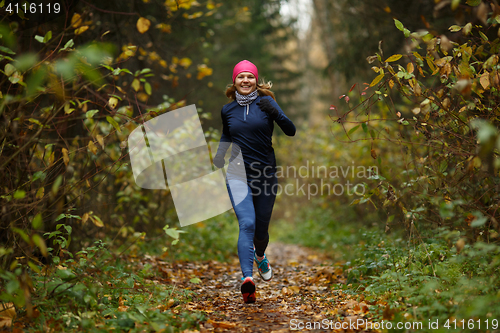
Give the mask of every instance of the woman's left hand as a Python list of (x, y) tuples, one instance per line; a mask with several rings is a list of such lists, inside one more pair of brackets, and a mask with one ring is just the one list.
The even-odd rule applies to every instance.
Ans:
[(266, 112), (271, 120), (275, 120), (279, 115), (279, 111), (274, 107), (272, 106), (270, 101), (267, 99), (261, 99), (257, 104), (260, 108), (262, 111)]

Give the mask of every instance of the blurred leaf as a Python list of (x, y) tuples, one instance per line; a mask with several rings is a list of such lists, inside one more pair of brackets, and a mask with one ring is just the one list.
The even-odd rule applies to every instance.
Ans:
[(74, 42), (73, 39), (71, 39), (65, 44), (66, 45), (57, 52), (59, 52), (67, 50), (74, 46)]
[(1, 51), (8, 54), (15, 55), (16, 53), (9, 48), (4, 46), (0, 46), (0, 51)]
[(349, 136), (353, 134), (351, 133), (355, 133), (353, 132), (355, 131), (361, 126), (359, 125), (356, 126), (349, 130), (348, 134)]
[(98, 216), (94, 215), (90, 215), (90, 218), (93, 223), (98, 227), (104, 227), (104, 223), (102, 221)]
[(71, 20), (71, 26), (74, 28), (78, 28), (82, 23), (82, 19), (80, 14), (76, 13), (74, 13)]
[(40, 229), (44, 226), (43, 225), (42, 215), (39, 213), (33, 218), (32, 223), (32, 227), (35, 229)]
[(16, 317), (16, 311), (13, 303), (7, 303), (1, 302), (0, 305), (0, 328), (4, 328), (9, 330), (11, 329), (7, 329), (12, 326), (13, 321)]
[(24, 72), (33, 66), (38, 62), (38, 58), (37, 54), (33, 53), (24, 53), (18, 57), (14, 60), (14, 64), (17, 70), (21, 72)]
[(68, 150), (66, 148), (62, 148), (63, 160), (64, 164), (67, 166), (70, 160), (69, 157)]
[(38, 234), (34, 234), (32, 237), (33, 242), (40, 250), (43, 256), (46, 257), (48, 253), (47, 247), (45, 242), (43, 238), (39, 235)]
[(26, 192), (23, 190), (16, 190), (16, 191), (13, 196), (14, 199), (24, 199), (26, 195)]
[(371, 82), (369, 86), (372, 87), (379, 83), (382, 79), (384, 77), (384, 73), (381, 74), (374, 78), (372, 82)]
[(108, 116), (106, 118), (109, 123), (120, 133), (121, 133), (121, 130), (119, 125), (112, 117)]
[(67, 281), (72, 279), (76, 277), (76, 275), (69, 269), (58, 269), (56, 272), (56, 273), (63, 281)]
[(402, 55), (400, 54), (396, 54), (391, 56), (384, 62), (393, 62), (398, 60), (401, 59)]
[(480, 143), (484, 143), (489, 141), (492, 139), (497, 137), (498, 133), (498, 129), (490, 123), (487, 121), (483, 119), (473, 119), (471, 122), (471, 126), (478, 131), (478, 136), (477, 136)]
[(99, 144), (101, 145), (102, 149), (106, 148), (105, 147), (104, 144), (104, 140), (102, 136), (100, 135), (96, 135), (96, 138)]
[(48, 31), (44, 37), (43, 42), (46, 43), (52, 39), (52, 31)]
[(145, 82), (144, 87), (147, 94), (150, 95), (152, 94), (152, 89), (150, 84), (148, 83), (150, 82)]
[(404, 29), (404, 26), (399, 20), (395, 19), (394, 18), (395, 25), (397, 28), (398, 29), (401, 31), (405, 30)]
[(68, 102), (67, 102), (64, 107), (64, 111), (66, 114), (70, 114), (76, 109), (72, 108), (71, 109), (71, 104)]
[(23, 240), (28, 244), (30, 243), (30, 240), (26, 232), (19, 228), (14, 227), (10, 228), (16, 233), (20, 235)]
[(53, 184), (52, 188), (52, 192), (54, 196), (57, 194), (62, 183), (63, 177), (62, 175), (59, 175), (56, 179), (54, 183)]
[(368, 128), (366, 123), (364, 122), (360, 125), (362, 125), (362, 128), (365, 133), (368, 133)]
[(147, 19), (143, 17), (140, 17), (137, 22), (136, 25), (138, 31), (142, 34), (148, 31), (151, 24), (150, 20)]
[(82, 26), (74, 30), (75, 35), (79, 35), (88, 30), (89, 28), (89, 26), (85, 25), (86, 26)]
[(95, 114), (99, 112), (99, 110), (97, 110), (93, 109), (95, 110), (90, 110), (86, 112), (86, 118), (88, 119), (92, 119)]
[[(26, 82), (27, 86), (26, 92), (26, 96), (29, 97), (34, 95), (42, 89), (42, 86), (47, 77), (46, 78), (47, 71), (45, 66), (42, 66), (37, 70), (31, 73)], [(38, 125), (42, 126), (41, 123)]]
[(48, 31), (44, 37), (37, 35), (35, 36), (35, 40), (36, 40), (41, 43), (47, 43), (52, 37), (52, 31)]
[(118, 99), (115, 97), (110, 97), (108, 101), (108, 105), (113, 109), (117, 106), (118, 102)]
[(4, 70), (6, 76), (11, 76), (16, 70), (16, 68), (11, 64), (9, 63), (5, 65)]
[(135, 91), (138, 91), (140, 88), (140, 81), (136, 78), (132, 81), (131, 86)]
[(97, 148), (92, 140), (90, 140), (88, 144), (88, 148), (93, 155), (97, 154)]
[(476, 7), (474, 6), (479, 6), (481, 4), (482, 0), (467, 0), (466, 3), (471, 6)]
[(471, 223), (470, 226), (473, 227), (480, 227), (484, 225), (489, 219), (488, 217), (484, 216), (481, 212), (477, 211), (472, 214), (476, 217), (475, 218)]

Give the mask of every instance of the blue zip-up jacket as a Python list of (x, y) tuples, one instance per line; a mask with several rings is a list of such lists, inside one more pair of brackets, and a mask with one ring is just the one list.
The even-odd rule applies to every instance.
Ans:
[[(236, 144), (241, 150), (247, 174), (251, 175), (257, 173), (266, 168), (266, 171), (273, 173), (276, 171), (276, 161), (273, 147), (272, 146), (272, 136), (274, 127), (274, 123), (269, 117), (267, 113), (261, 110), (257, 103), (263, 98), (269, 99), (272, 106), (279, 111), (279, 116), (274, 120), (287, 136), (294, 136), (296, 132), (296, 128), (292, 121), (287, 117), (273, 98), (269, 96), (259, 96), (249, 105), (245, 106), (241, 106), (235, 101), (224, 105), (221, 111), (221, 116), (223, 124), (223, 131), (221, 137), (217, 154), (224, 156), (231, 142)], [(233, 144), (232, 155), (233, 160), (238, 153)]]

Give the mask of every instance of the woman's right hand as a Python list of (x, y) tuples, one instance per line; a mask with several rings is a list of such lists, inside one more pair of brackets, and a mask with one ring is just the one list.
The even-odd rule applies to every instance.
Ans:
[(225, 160), (223, 156), (219, 155), (216, 155), (213, 160), (213, 164), (218, 168), (223, 168), (225, 164)]

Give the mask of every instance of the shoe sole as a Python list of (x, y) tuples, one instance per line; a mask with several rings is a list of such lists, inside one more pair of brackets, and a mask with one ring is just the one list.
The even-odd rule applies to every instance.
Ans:
[(271, 281), (274, 275), (272, 268), (271, 269), (271, 276), (270, 278), (266, 280), (263, 276), (259, 270), (259, 274), (262, 280), (266, 282), (267, 282)]
[(244, 303), (254, 303), (256, 300), (255, 289), (256, 291), (255, 284), (250, 280), (246, 281), (248, 282), (244, 282), (241, 286), (241, 292), (243, 297)]

